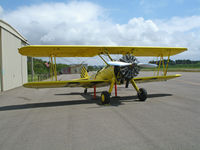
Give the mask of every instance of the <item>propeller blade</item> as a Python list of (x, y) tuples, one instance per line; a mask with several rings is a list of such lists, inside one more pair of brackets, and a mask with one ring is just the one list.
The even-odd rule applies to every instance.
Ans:
[(144, 63), (138, 63), (137, 65), (141, 67), (152, 68), (154, 68), (158, 66), (156, 64)]
[(132, 65), (132, 63), (128, 63), (119, 61), (111, 61), (107, 62), (109, 65), (114, 66), (121, 66), (119, 67), (123, 66), (127, 66)]

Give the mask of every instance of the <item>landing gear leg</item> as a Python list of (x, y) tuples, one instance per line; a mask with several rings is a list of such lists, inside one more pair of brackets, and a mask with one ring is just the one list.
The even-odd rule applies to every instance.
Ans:
[(107, 91), (103, 91), (101, 94), (101, 103), (104, 104), (109, 104), (110, 102), (110, 96), (112, 91), (115, 84), (115, 80), (114, 79), (112, 80), (108, 93)]
[(111, 95), (113, 88), (115, 84), (115, 80), (113, 79), (110, 86), (109, 91), (110, 96)]
[(96, 99), (96, 86), (94, 86), (94, 94), (93, 98)]
[(115, 81), (115, 97), (117, 97), (117, 83)]
[(84, 94), (87, 94), (87, 88), (84, 89)]
[(147, 98), (147, 93), (145, 89), (143, 88), (141, 88), (139, 89), (134, 80), (133, 78), (131, 81), (131, 82), (133, 86), (137, 92), (138, 97), (140, 101), (145, 101)]

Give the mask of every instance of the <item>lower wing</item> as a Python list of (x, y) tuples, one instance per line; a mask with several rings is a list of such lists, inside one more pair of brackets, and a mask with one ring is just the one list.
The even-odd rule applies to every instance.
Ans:
[(29, 88), (51, 88), (68, 87), (83, 87), (88, 88), (96, 86), (96, 87), (100, 87), (105, 86), (109, 84), (109, 80), (87, 80), (79, 79), (77, 80), (60, 81), (48, 81), (36, 82), (32, 82), (24, 84), (23, 86)]
[[(91, 80), (81, 79), (77, 79), (77, 80), (59, 81), (51, 81), (33, 82), (27, 83), (23, 85), (24, 87), (31, 88), (51, 88), (68, 87), (81, 87), (90, 88), (96, 86), (96, 87), (100, 87), (105, 86), (110, 84), (110, 81), (108, 80)], [(179, 74), (175, 74), (177, 75), (160, 76), (142, 77), (134, 78), (134, 81), (137, 83), (153, 82), (160, 81), (166, 81), (170, 79), (171, 79), (182, 76)]]
[(182, 75), (178, 74), (174, 74), (176, 75), (161, 76), (156, 76), (146, 77), (142, 77), (134, 78), (134, 81), (137, 83), (154, 82), (161, 81), (166, 81), (170, 79), (177, 78), (175, 77), (179, 77)]

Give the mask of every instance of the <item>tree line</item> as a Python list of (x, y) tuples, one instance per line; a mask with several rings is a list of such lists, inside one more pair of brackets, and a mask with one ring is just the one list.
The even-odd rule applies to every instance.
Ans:
[[(195, 61), (187, 59), (185, 60), (173, 60), (169, 59), (169, 65), (174, 65), (181, 64), (185, 65), (183, 64), (196, 64), (200, 63), (200, 61)], [(155, 64), (159, 64), (159, 61), (157, 61), (151, 60), (153, 61), (149, 61), (149, 63)], [(164, 63), (166, 64), (167, 63), (167, 59), (164, 59)], [(162, 60), (161, 63), (162, 65)]]
[[(45, 61), (41, 59), (35, 58), (33, 58), (33, 63), (34, 73), (37, 74), (49, 74), (50, 72), (50, 63), (49, 61)], [(58, 74), (61, 74), (61, 69), (64, 68), (68, 67), (71, 65), (63, 64), (56, 64), (56, 69)], [(88, 71), (95, 71), (99, 69), (100, 68), (102, 68), (102, 66), (88, 66)], [(28, 74), (31, 74), (31, 57), (28, 57), (27, 64), (28, 62)]]
[[(33, 64), (34, 72), (36, 74), (49, 74), (50, 70), (50, 63), (49, 61), (45, 61), (41, 59), (35, 58), (33, 58), (33, 62), (34, 66)], [(186, 60), (171, 60), (170, 58), (169, 63), (169, 65), (173, 66), (178, 65), (183, 65), (200, 64), (200, 61)], [(61, 69), (67, 67), (69, 67), (69, 65), (65, 64), (56, 64), (56, 69), (58, 74), (61, 73)], [(101, 66), (88, 66), (88, 71), (94, 71), (98, 70), (103, 67)], [(28, 57), (28, 74), (31, 74), (31, 59), (32, 58)], [(157, 61), (151, 60), (153, 61), (149, 61), (149, 63), (156, 64), (156, 63), (159, 64), (159, 61)], [(167, 62), (167, 60), (164, 60), (165, 65)], [(161, 64), (162, 66), (162, 61)], [(49, 64), (49, 68), (48, 66)]]
[[(49, 61), (45, 61), (41, 59), (35, 58), (33, 58), (33, 63), (34, 73), (37, 74), (49, 74), (50, 70), (50, 63)], [(70, 65), (64, 64), (56, 64), (56, 67), (57, 73), (60, 73), (62, 68), (68, 67)], [(31, 57), (28, 57), (27, 64), (28, 62), (28, 74), (31, 74)]]

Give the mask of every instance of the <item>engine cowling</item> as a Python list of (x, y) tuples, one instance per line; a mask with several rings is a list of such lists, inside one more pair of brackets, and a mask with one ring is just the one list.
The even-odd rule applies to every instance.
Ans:
[(120, 66), (122, 67), (116, 66), (114, 67), (114, 71), (117, 81), (121, 83), (124, 83), (125, 80), (127, 82), (126, 87), (128, 87), (128, 84), (131, 79), (135, 77), (139, 74), (140, 68), (137, 64), (138, 64), (138, 62), (135, 56), (134, 56), (130, 54), (126, 54), (128, 55), (123, 55), (123, 57), (118, 61), (129, 63), (131, 63), (131, 65), (125, 66)]

